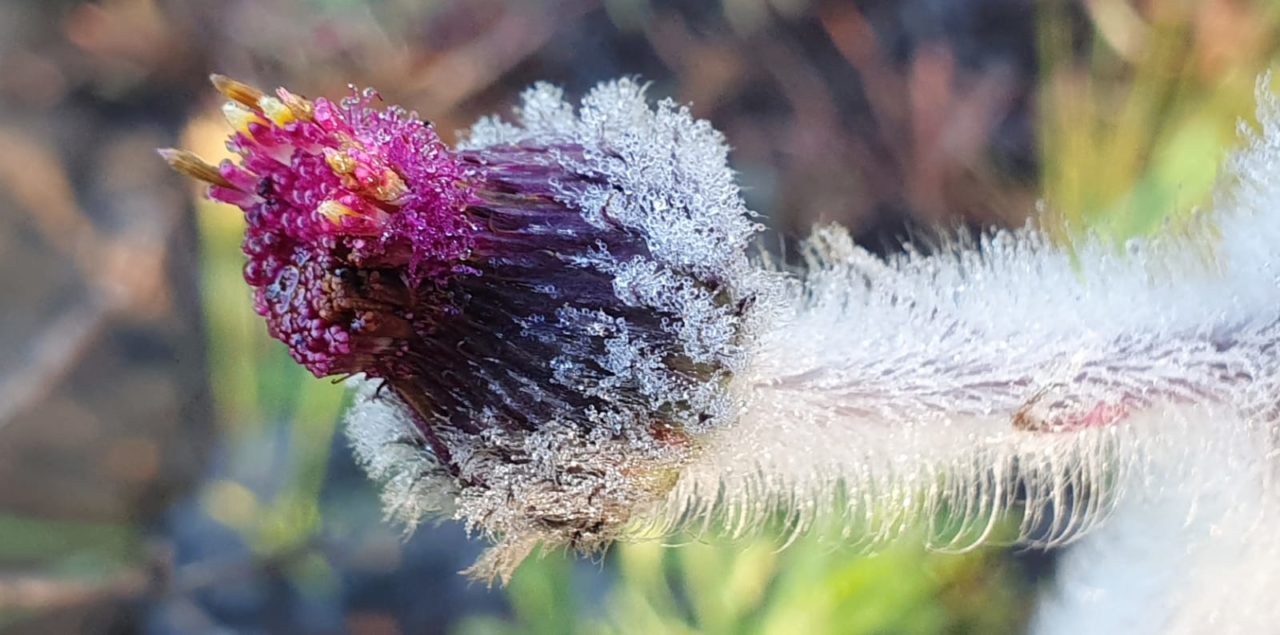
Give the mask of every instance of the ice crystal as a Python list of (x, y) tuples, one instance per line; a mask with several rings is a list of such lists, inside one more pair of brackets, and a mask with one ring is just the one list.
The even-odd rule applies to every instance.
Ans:
[(668, 100), (652, 109), (638, 83), (625, 79), (598, 87), (574, 109), (547, 85), (528, 92), (516, 124), (482, 123), (458, 149), (444, 148), (429, 125), (397, 107), (382, 108), (368, 91), (339, 102), (304, 99), (281, 89), (274, 98), (242, 84), (218, 78), (235, 132), (229, 145), (241, 158), (215, 169), (186, 154), (167, 153), (179, 169), (212, 183), (211, 197), (242, 207), (248, 219), (246, 280), (254, 287), (270, 332), (316, 375), (362, 374), (377, 387), (361, 389), (350, 427), (357, 456), (387, 487), (388, 511), (411, 523), (430, 513), (449, 512), (500, 543), (477, 573), (504, 574), (537, 542), (568, 543), (585, 550), (598, 549), (617, 536), (637, 508), (653, 504), (667, 491), (674, 470), (692, 454), (694, 436), (728, 425), (737, 413), (729, 385), (745, 367), (755, 308), (768, 293), (770, 276), (749, 263), (745, 247), (757, 228), (740, 199), (720, 134)]
[(1031, 632), (1040, 635), (1065, 635), (1075, 633), (1132, 633), (1136, 635), (1219, 633), (1242, 634), (1272, 631), (1280, 614), (1274, 598), (1280, 590), (1280, 551), (1269, 531), (1280, 514), (1280, 504), (1274, 489), (1273, 429), (1242, 418), (1233, 407), (1179, 407), (1142, 412), (1131, 424), (1156, 427), (1150, 432), (1165, 443), (1147, 443), (1141, 448), (1147, 458), (1142, 470), (1130, 470), (1113, 485), (1118, 502), (1106, 522), (1066, 553), (1058, 568), (1057, 582), (1047, 592), (1036, 613)]
[[(1022, 511), (1024, 541), (1060, 544), (1084, 534), (1121, 503), (1150, 489), (1151, 475), (1181, 472), (1182, 483), (1209, 483), (1215, 459), (1251, 480), (1270, 459), (1280, 365), (1279, 211), (1280, 106), (1262, 97), (1262, 129), (1229, 164), (1215, 214), (1190, 233), (1132, 241), (1121, 251), (1099, 240), (1082, 240), (1068, 254), (1034, 228), (1000, 232), (935, 252), (881, 260), (860, 249), (838, 228), (819, 229), (807, 245), (805, 269), (785, 272), (749, 259), (748, 244), (757, 227), (742, 204), (720, 133), (668, 100), (652, 105), (634, 80), (599, 85), (575, 107), (555, 88), (539, 84), (525, 93), (514, 120), (482, 119), (455, 149), (443, 148), (412, 116), (376, 114), (367, 100), (347, 102), (345, 137), (300, 134), (285, 159), (254, 120), (236, 142), (250, 159), (260, 153), (278, 162), (247, 160), (244, 170), (321, 183), (318, 192), (293, 205), (324, 232), (281, 235), (323, 256), (315, 267), (342, 282), (350, 307), (377, 311), (382, 324), (405, 324), (344, 370), (364, 371), (348, 427), (356, 455), (385, 487), (388, 512), (412, 524), (429, 515), (451, 515), (498, 542), (476, 573), (504, 575), (539, 541), (597, 550), (612, 540), (716, 524), (747, 534), (783, 513), (796, 533), (832, 519), (847, 539), (878, 541), (910, 523), (945, 518), (933, 545), (960, 549), (982, 541), (1005, 510)], [(182, 170), (231, 190), (215, 195), (267, 217), (238, 174), (171, 156)], [(401, 259), (360, 258), (369, 247), (346, 242), (376, 221), (376, 249)], [(409, 125), (422, 150), (400, 148), (377, 129)], [(346, 157), (326, 162), (333, 174), (305, 167), (336, 138)], [(392, 208), (430, 199), (416, 216)], [(338, 323), (360, 335), (365, 321)]]

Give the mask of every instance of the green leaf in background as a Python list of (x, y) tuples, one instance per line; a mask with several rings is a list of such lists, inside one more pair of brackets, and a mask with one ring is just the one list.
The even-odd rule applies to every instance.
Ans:
[[(1089, 231), (1120, 243), (1129, 238), (1154, 232), (1168, 222), (1176, 223), (1209, 203), (1217, 171), (1226, 150), (1239, 142), (1236, 122), (1253, 120), (1255, 78), (1275, 64), (1279, 7), (1270, 2), (1250, 1), (1235, 3), (1155, 2), (1139, 14), (1126, 2), (1107, 0), (1085, 4), (1095, 27), (1091, 48), (1078, 55), (1067, 3), (1051, 2), (1040, 4), (1039, 37), (1041, 84), (1038, 109), (1041, 173), (1041, 187), (1049, 215), (1044, 224), (1061, 239)], [(1224, 39), (1222, 31), (1236, 34)]]
[(834, 543), (819, 532), (801, 537), (784, 549), (773, 539), (695, 541), (677, 546), (648, 542), (618, 545), (606, 565), (617, 575), (599, 606), (581, 606), (572, 590), (572, 560), (560, 554), (525, 564), (517, 573), (509, 590), (515, 609), (509, 619), (481, 615), (465, 621), (454, 633), (461, 635), (516, 633), (566, 633), (632, 635), (655, 633), (787, 635), (793, 633), (1015, 633), (1025, 625), (1031, 593), (1001, 549), (989, 548), (965, 554), (935, 553), (923, 549), (920, 534), (904, 535), (871, 555)]

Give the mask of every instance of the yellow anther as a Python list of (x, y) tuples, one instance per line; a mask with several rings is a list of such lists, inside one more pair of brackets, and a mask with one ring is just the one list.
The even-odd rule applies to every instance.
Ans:
[(223, 75), (217, 74), (211, 74), (210, 80), (216, 89), (226, 97), (248, 108), (257, 108), (258, 101), (263, 96), (263, 92), (256, 88)]
[(280, 100), (274, 97), (264, 96), (258, 100), (258, 107), (270, 120), (278, 126), (282, 127), (291, 122), (296, 120), (294, 113)]
[(250, 124), (254, 123), (258, 123), (262, 125), (269, 125), (267, 120), (257, 113), (244, 107), (236, 102), (226, 102), (223, 106), (222, 111), (229, 124), (237, 131), (252, 137), (250, 130)]
[(157, 150), (162, 157), (175, 171), (211, 184), (229, 188), (236, 189), (234, 185), (222, 176), (216, 167), (209, 164), (193, 153), (188, 151), (169, 148)]
[(400, 176), (391, 169), (387, 169), (383, 175), (382, 183), (372, 189), (372, 193), (374, 197), (383, 202), (394, 203), (408, 193), (408, 187)]
[(342, 217), (351, 216), (357, 216), (358, 212), (336, 200), (326, 200), (317, 207), (317, 212), (322, 216), (335, 225), (342, 225)]
[(314, 109), (312, 102), (283, 88), (278, 88), (277, 94), (281, 102), (291, 111), (295, 118), (306, 121), (310, 121), (313, 117)]
[(354, 159), (341, 151), (330, 148), (324, 148), (324, 154), (327, 165), (338, 175), (347, 175), (353, 172), (356, 167), (356, 163)]

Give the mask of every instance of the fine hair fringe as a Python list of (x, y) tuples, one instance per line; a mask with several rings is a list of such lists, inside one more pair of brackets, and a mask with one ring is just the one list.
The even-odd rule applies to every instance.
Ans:
[[(1260, 131), (1248, 132), (1244, 149), (1227, 161), (1212, 217), (1203, 216), (1179, 230), (1121, 245), (1089, 236), (1065, 250), (1033, 226), (883, 261), (858, 247), (838, 228), (820, 228), (805, 246), (806, 267), (800, 272), (759, 270), (775, 284), (759, 294), (743, 338), (745, 363), (725, 385), (732, 408), (710, 429), (691, 428), (681, 450), (619, 469), (619, 477), (648, 479), (644, 487), (627, 489), (633, 509), (608, 508), (608, 523), (584, 549), (601, 549), (613, 536), (637, 539), (722, 529), (739, 538), (785, 523), (787, 540), (817, 527), (832, 531), (844, 543), (875, 544), (918, 522), (931, 523), (930, 546), (961, 551), (994, 537), (997, 520), (1010, 511), (1022, 517), (1016, 541), (1039, 546), (1059, 546), (1088, 533), (1130, 497), (1168, 486), (1152, 480), (1150, 465), (1206, 464), (1205, 455), (1270, 473), (1280, 368), (1280, 198), (1280, 107), (1262, 79), (1258, 87)], [(490, 531), (484, 524), (507, 500), (454, 508), (448, 488), (427, 489), (439, 466), (410, 440), (412, 422), (367, 398), (352, 411), (352, 433), (358, 456), (385, 482), (388, 508), (410, 523), (428, 513), (451, 513), (503, 543), (487, 559), (483, 574), (506, 576), (537, 541), (566, 542), (554, 533)], [(1203, 467), (1181, 474), (1187, 484), (1212, 470)], [(567, 457), (590, 451), (573, 440)]]
[[(805, 245), (805, 269), (789, 276), (753, 352), (751, 367), (734, 385), (742, 413), (734, 425), (709, 435), (666, 498), (638, 515), (631, 535), (641, 537), (724, 528), (731, 537), (754, 534), (782, 519), (788, 539), (819, 526), (846, 542), (876, 544), (922, 522), (930, 525), (930, 547), (955, 550), (984, 543), (1008, 511), (1021, 517), (1017, 543), (1049, 547), (1069, 543), (1099, 525), (1152, 463), (1192, 463), (1218, 441), (1248, 436), (1247, 448), (1273, 448), (1280, 320), (1280, 183), (1274, 176), (1280, 151), (1280, 110), (1263, 77), (1258, 88), (1260, 131), (1244, 130), (1245, 148), (1227, 161), (1212, 216), (1201, 215), (1177, 230), (1117, 246), (1097, 236), (1086, 236), (1066, 250), (1035, 227), (995, 233), (884, 261), (857, 247), (840, 227), (819, 228)], [(1232, 452), (1232, 461), (1269, 461), (1270, 452)]]

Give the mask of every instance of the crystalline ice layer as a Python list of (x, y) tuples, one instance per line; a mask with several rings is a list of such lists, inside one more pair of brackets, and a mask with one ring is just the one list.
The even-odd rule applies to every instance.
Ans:
[[(692, 440), (673, 452), (621, 410), (577, 413), (601, 421), (596, 434), (552, 423), (520, 440), (533, 460), (527, 465), (499, 464), (480, 453), (463, 461), (474, 474), (505, 483), (475, 500), (462, 494), (457, 514), (489, 531), (515, 500), (553, 512), (600, 517), (604, 541), (626, 524), (637, 535), (712, 522), (740, 533), (756, 530), (783, 510), (798, 530), (832, 519), (846, 535), (870, 540), (894, 534), (902, 525), (948, 512), (935, 537), (938, 546), (965, 547), (983, 538), (1001, 512), (1013, 506), (1024, 511), (1023, 537), (1049, 544), (1073, 539), (1104, 517), (1147, 466), (1218, 445), (1198, 443), (1208, 427), (1228, 438), (1268, 439), (1274, 422), (1280, 295), (1276, 266), (1280, 242), (1280, 109), (1268, 95), (1261, 98), (1262, 129), (1228, 165), (1214, 216), (1192, 235), (1136, 240), (1120, 251), (1099, 240), (1082, 240), (1067, 254), (1034, 229), (1002, 232), (928, 256), (908, 255), (886, 262), (857, 249), (839, 229), (820, 229), (810, 243), (806, 271), (785, 274), (750, 264), (744, 251), (755, 226), (739, 200), (719, 134), (667, 101), (650, 110), (638, 85), (624, 80), (596, 89), (576, 112), (555, 89), (540, 85), (527, 92), (516, 124), (489, 119), (475, 125), (463, 149), (539, 146), (565, 149), (545, 156), (575, 173), (595, 177), (556, 183), (559, 198), (576, 206), (590, 223), (619, 222), (643, 234), (652, 257), (623, 261), (605, 251), (582, 256), (584, 263), (610, 270), (618, 298), (682, 318), (665, 322), (691, 358), (716, 357), (731, 374), (698, 385), (670, 372), (656, 352), (642, 347), (646, 334), (569, 306), (552, 316), (561, 326), (595, 330), (608, 340), (598, 364), (608, 376), (596, 376), (573, 354), (547, 361), (558, 381), (606, 394), (619, 381), (633, 382), (642, 401), (656, 412), (673, 404), (709, 416), (685, 423)], [(1257, 466), (1272, 442), (1222, 444), (1224, 462)], [(548, 489), (544, 479), (573, 461), (583, 466), (581, 481)], [(726, 302), (710, 301), (717, 289), (689, 284), (689, 271), (699, 280), (724, 280), (732, 296)], [(599, 485), (621, 494), (600, 499), (587, 491)], [(519, 534), (516, 543), (564, 536)], [(597, 507), (602, 499), (633, 505)]]

